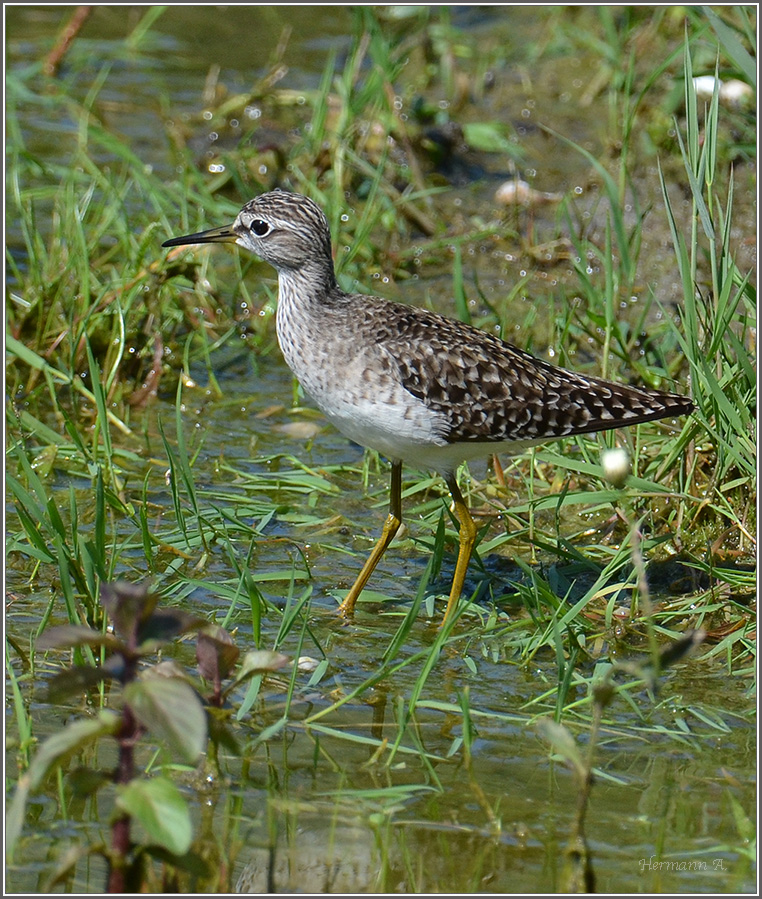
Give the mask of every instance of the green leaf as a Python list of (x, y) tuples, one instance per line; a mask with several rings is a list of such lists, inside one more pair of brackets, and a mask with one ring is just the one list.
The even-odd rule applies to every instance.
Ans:
[(513, 143), (506, 137), (504, 124), (497, 122), (476, 122), (463, 124), (463, 132), (466, 142), (471, 148), (484, 152), (495, 152), (506, 153), (515, 159), (520, 150), (517, 144)]
[(732, 29), (721, 20), (709, 6), (703, 6), (702, 10), (711, 24), (723, 48), (734, 64), (743, 74), (750, 84), (756, 88), (757, 75), (756, 71), (757, 67), (756, 61), (742, 44)]
[(100, 771), (84, 766), (80, 766), (69, 773), (66, 778), (67, 786), (71, 789), (74, 796), (81, 798), (90, 797), (94, 795), (100, 787), (107, 783), (111, 783), (113, 779), (111, 772), (107, 771)]
[(56, 369), (40, 356), (21, 342), (6, 332), (6, 352), (14, 355), (26, 364), (32, 368), (50, 375), (54, 380), (67, 385), (72, 383), (72, 378)]
[(540, 719), (537, 723), (537, 727), (540, 733), (551, 745), (554, 751), (559, 754), (584, 780), (587, 769), (582, 759), (577, 745), (573, 737), (567, 728), (549, 719)]
[(228, 724), (232, 717), (232, 709), (211, 706), (207, 709), (210, 740), (216, 747), (224, 747), (231, 755), (240, 756), (242, 751), (237, 741), (233, 731)]
[(36, 649), (43, 650), (62, 648), (69, 648), (84, 645), (88, 645), (92, 647), (105, 646), (112, 650), (122, 648), (121, 642), (111, 634), (100, 632), (85, 626), (73, 625), (63, 625), (49, 628), (37, 639)]
[(150, 647), (167, 642), (182, 634), (192, 630), (196, 630), (209, 624), (206, 619), (180, 609), (160, 609), (156, 608), (147, 620), (141, 622), (138, 628), (137, 636), (140, 652), (149, 651)]
[(136, 718), (150, 731), (153, 736), (166, 742), (172, 752), (189, 764), (193, 764), (205, 747), (207, 738), (207, 724), (205, 711), (198, 696), (188, 684), (176, 678), (151, 678), (137, 681), (127, 685), (124, 692), (125, 700), (130, 706)]
[(66, 438), (41, 422), (27, 411), (20, 411), (18, 417), (19, 423), (33, 435), (40, 443), (55, 446), (65, 446), (67, 442)]
[(116, 655), (111, 658), (116, 661), (116, 665), (107, 663), (102, 666), (76, 666), (60, 672), (51, 679), (48, 683), (47, 695), (48, 701), (55, 704), (73, 695), (82, 693), (98, 685), (102, 682), (120, 676), (118, 665), (121, 664), (121, 656)]
[(19, 778), (13, 798), (9, 806), (6, 818), (6, 859), (12, 859), (15, 846), (22, 829), (29, 795), (39, 788), (54, 766), (61, 765), (67, 757), (105, 734), (115, 734), (120, 725), (120, 717), (113, 713), (103, 709), (96, 718), (77, 721), (66, 726), (63, 730), (46, 740), (41, 746), (33, 759), (28, 771)]
[[(39, 355), (12, 336), (6, 332), (6, 352), (15, 356), (35, 370), (42, 372), (47, 377), (61, 384), (70, 385), (90, 402), (95, 403), (95, 396), (84, 386), (79, 378), (73, 378), (55, 368)], [(132, 435), (130, 430), (112, 411), (107, 411), (106, 416), (110, 422), (120, 429), (125, 435)]]
[(192, 839), (192, 826), (187, 803), (176, 786), (168, 779), (160, 777), (149, 779), (137, 779), (124, 786), (119, 788), (116, 805), (119, 810), (127, 814), (142, 826), (151, 842), (157, 844), (178, 855), (183, 855), (189, 850)]
[(756, 828), (754, 822), (750, 819), (737, 799), (736, 799), (729, 790), (727, 793), (731, 806), (738, 834), (744, 840), (750, 843), (754, 841), (756, 833)]
[(46, 446), (37, 453), (31, 463), (31, 467), (38, 472), (39, 476), (45, 480), (49, 478), (53, 469), (56, 459), (58, 451), (57, 443)]
[(213, 625), (198, 635), (196, 653), (199, 672), (204, 679), (213, 683), (217, 683), (229, 675), (239, 656), (239, 651), (233, 642), (232, 637), (221, 627)]
[(100, 594), (101, 602), (113, 624), (115, 632), (125, 639), (129, 645), (133, 646), (136, 640), (139, 626), (149, 618), (156, 607), (159, 597), (144, 583), (134, 584), (124, 581), (117, 581), (113, 583), (102, 583)]
[(14, 795), (7, 809), (5, 825), (5, 841), (6, 859), (8, 863), (12, 863), (16, 843), (23, 827), (26, 805), (30, 790), (28, 776), (24, 775), (18, 781)]
[(234, 681), (236, 686), (256, 675), (277, 670), (286, 666), (290, 661), (289, 657), (274, 651), (263, 650), (247, 652), (242, 661), (239, 672)]
[(63, 730), (47, 739), (40, 747), (24, 777), (29, 779), (30, 790), (37, 790), (53, 766), (58, 765), (71, 753), (82, 750), (85, 746), (104, 735), (117, 733), (121, 720), (115, 713), (103, 710), (95, 718), (80, 720), (67, 725)]

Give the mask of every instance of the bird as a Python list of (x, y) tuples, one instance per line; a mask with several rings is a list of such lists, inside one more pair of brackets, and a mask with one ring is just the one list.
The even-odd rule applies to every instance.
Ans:
[(551, 440), (690, 414), (694, 403), (686, 396), (627, 386), (559, 368), (473, 326), (426, 310), (375, 296), (344, 291), (336, 279), (329, 222), (318, 204), (303, 194), (275, 188), (247, 201), (232, 224), (166, 240), (163, 248), (222, 242), (235, 243), (270, 264), (278, 274), (277, 339), (287, 365), (326, 418), (346, 437), (387, 457), (391, 464), (389, 509), (380, 537), (338, 610), (343, 617), (352, 618), (359, 596), (402, 523), (402, 465), (438, 472), (448, 486), (459, 527), (459, 550), (442, 626), (454, 617), (478, 531), (457, 482), (457, 469), (463, 461), (504, 452), (514, 453)]

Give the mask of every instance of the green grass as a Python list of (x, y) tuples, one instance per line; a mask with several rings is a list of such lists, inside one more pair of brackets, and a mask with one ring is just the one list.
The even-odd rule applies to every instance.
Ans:
[[(721, 16), (689, 9), (686, 43), (674, 10), (595, 10), (580, 22), (554, 23), (525, 54), (533, 66), (592, 45), (602, 64), (589, 96), (603, 107), (608, 144), (588, 149), (554, 129), (555, 152), (569, 154), (599, 187), (597, 206), (568, 195), (553, 214), (521, 212), (503, 221), (469, 201), (453, 220), (438, 129), (457, 125), (484, 166), (521, 162), (520, 142), (489, 106), (484, 72), (511, 66), (498, 45), (476, 46), (452, 24), (450, 11), (410, 10), (403, 26), (381, 21), (377, 10), (358, 10), (354, 43), (340, 67), (328, 59), (321, 85), (301, 103), (267, 76), (246, 94), (229, 96), (190, 126), (220, 128), (253, 101), (294, 133), (269, 166), (283, 183), (318, 200), (329, 216), (344, 285), (441, 307), (434, 273), (441, 276), (449, 312), (543, 354), (550, 345), (559, 363), (619, 380), (692, 393), (698, 412), (676, 426), (645, 425), (621, 434), (559, 442), (480, 474), (463, 469), (461, 483), (481, 527), (467, 588), (479, 598), (444, 629), (435, 631), (458, 534), (441, 482), (425, 474), (405, 471), (404, 512), (409, 531), (388, 552), (419, 563), (418, 574), (363, 597), (383, 604), (383, 616), (360, 614), (351, 632), (337, 626), (332, 610), (344, 570), (359, 564), (387, 503), (387, 465), (370, 451), (355, 465), (322, 462), (327, 434), (273, 448), (271, 435), (222, 442), (207, 424), (259, 406), (256, 379), (278, 362), (274, 329), (275, 287), (272, 271), (242, 254), (159, 250), (163, 238), (231, 221), (244, 199), (273, 185), (253, 164), (261, 161), (247, 135), (220, 155), (217, 174), (199, 169), (180, 131), (168, 133), (172, 168), (157, 176), (99, 114), (99, 96), (111, 74), (104, 66), (84, 96), (29, 69), (8, 75), (9, 288), (7, 306), (7, 563), (13, 585), (49, 596), (34, 626), (10, 605), (8, 661), (18, 768), (26, 771), (45, 730), (28, 701), (61, 661), (35, 652), (35, 642), (53, 624), (104, 626), (100, 587), (118, 577), (137, 582), (150, 577), (167, 607), (188, 605), (258, 648), (314, 658), (313, 672), (243, 680), (229, 695), (236, 748), (220, 755), (223, 775), (266, 762), (268, 815), (292, 797), (276, 783), (291, 741), (309, 741), (314, 762), (335, 774), (321, 809), (361, 800), (375, 824), (384, 882), (389, 885), (396, 811), (429, 791), (441, 803), (451, 783), (448, 763), (462, 763), (470, 795), (496, 834), (502, 811), (480, 782), (476, 737), (481, 728), (529, 728), (545, 717), (566, 728), (572, 741), (597, 729), (598, 747), (624, 739), (696, 746), (752, 713), (726, 710), (653, 693), (659, 650), (699, 627), (709, 635), (690, 663), (718, 665), (753, 692), (756, 495), (755, 379), (753, 349), (756, 295), (734, 243), (738, 195), (733, 165), (750, 156), (748, 116), (712, 101), (704, 114), (691, 89), (692, 73), (714, 68), (719, 43), (723, 72), (749, 78), (750, 14), (743, 6)], [(33, 156), (19, 114), (25, 103), (51, 112), (54, 98), (76, 123), (70, 165)], [(656, 218), (672, 243), (681, 296), (666, 303), (650, 289), (643, 237)], [(480, 670), (506, 662), (541, 674), (515, 707), (497, 708), (475, 691)], [(621, 439), (630, 448), (634, 472), (620, 488), (606, 482), (599, 453)], [(216, 849), (218, 860), (242, 840), (235, 794), (214, 795), (231, 844)], [(646, 590), (642, 576), (675, 561), (690, 590)], [(282, 396), (289, 424), (310, 425), (297, 388), (284, 379)], [(659, 164), (660, 205), (646, 209), (639, 197), (644, 170)], [(424, 892), (438, 882), (408, 856), (401, 862), (407, 882)], [(612, 655), (634, 661), (632, 669), (616, 668), (615, 701), (604, 706), (595, 692), (611, 680)], [(383, 785), (371, 788), (346, 761), (360, 751)], [(440, 675), (454, 665), (475, 683), (448, 693)], [(498, 292), (485, 286), (507, 254), (518, 260)], [(214, 821), (197, 822), (198, 851), (212, 853)], [(390, 696), (383, 727), (357, 715)], [(147, 763), (174, 778), (171, 764), (146, 741)], [(77, 646), (71, 660), (88, 667), (99, 661), (91, 646)], [(548, 246), (561, 247), (568, 258), (537, 263)], [(430, 721), (448, 721), (447, 738), (431, 739)], [(68, 816), (71, 802), (62, 779), (56, 788)], [(225, 368), (248, 378), (245, 397)], [(638, 53), (643, 42), (658, 40), (659, 52)], [(477, 864), (462, 881), (478, 889)], [(403, 784), (393, 779), (407, 765), (413, 773)], [(677, 203), (682, 190), (691, 198), (688, 213)], [(506, 574), (495, 558), (515, 559)], [(359, 518), (360, 501), (376, 516)]]

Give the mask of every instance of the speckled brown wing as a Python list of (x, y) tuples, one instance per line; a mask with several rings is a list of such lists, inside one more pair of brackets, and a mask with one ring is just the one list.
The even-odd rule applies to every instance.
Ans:
[(686, 397), (632, 388), (567, 371), (541, 361), (488, 333), (420, 309), (388, 304), (388, 317), (377, 338), (396, 360), (404, 388), (448, 422), (447, 442), (492, 441), (535, 441), (614, 428), (691, 412), (694, 404)]

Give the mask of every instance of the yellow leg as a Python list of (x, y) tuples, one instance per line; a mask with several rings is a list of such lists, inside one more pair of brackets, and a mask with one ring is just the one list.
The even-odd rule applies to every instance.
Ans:
[(465, 577), (477, 535), (477, 529), (459, 488), (455, 474), (451, 472), (445, 479), (453, 499), (455, 515), (460, 525), (460, 535), (459, 551), (447, 606), (441, 627), (445, 625), (456, 608), (462, 589)]
[(340, 615), (351, 618), (358, 598), (378, 563), (401, 525), (402, 515), (401, 484), (402, 462), (394, 461), (391, 468), (390, 505), (389, 513), (383, 527), (381, 536), (362, 569), (351, 589), (339, 608)]

